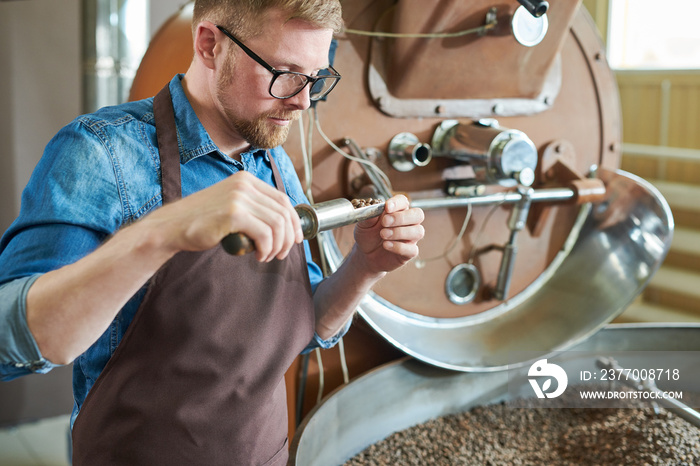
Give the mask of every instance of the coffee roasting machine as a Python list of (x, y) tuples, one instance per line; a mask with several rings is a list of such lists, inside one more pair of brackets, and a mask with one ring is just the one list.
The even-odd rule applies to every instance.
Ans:
[[(631, 326), (613, 331), (605, 327), (641, 293), (667, 254), (673, 233), (673, 220), (667, 202), (651, 184), (619, 169), (621, 154), (621, 113), (616, 84), (595, 26), (579, 0), (542, 1), (538, 0), (344, 0), (345, 29), (335, 38), (331, 53), (332, 64), (344, 77), (333, 93), (310, 109), (285, 144), (313, 203), (362, 198), (386, 199), (393, 193), (403, 193), (427, 214), (420, 258), (384, 278), (361, 303), (355, 324), (344, 340), (344, 347), (319, 360), (300, 357), (286, 377), (291, 404), (290, 431), (297, 430), (291, 459), (302, 465), (339, 463), (395, 430), (487, 399), (486, 392), (503, 386), (504, 374), (537, 358), (572, 348), (699, 350), (698, 328), (651, 330)], [(133, 83), (131, 99), (153, 96), (174, 73), (186, 71), (191, 59), (191, 2), (174, 15), (154, 37)], [(343, 226), (319, 232), (314, 241), (318, 261), (329, 273), (337, 268), (353, 244), (351, 220)], [(298, 426), (319, 398), (351, 378), (405, 355), (409, 359), (376, 370), (334, 393)], [(411, 384), (441, 388), (450, 392), (433, 403), (416, 396)], [(362, 422), (358, 419), (380, 409), (388, 415), (386, 422)], [(381, 401), (371, 400), (373, 392), (384, 394)], [(386, 390), (397, 390), (393, 402)], [(449, 388), (464, 383), (464, 390)]]

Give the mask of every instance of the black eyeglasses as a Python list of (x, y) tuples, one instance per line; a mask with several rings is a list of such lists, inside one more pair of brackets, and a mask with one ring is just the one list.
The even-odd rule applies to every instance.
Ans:
[(317, 76), (313, 76), (291, 71), (283, 71), (277, 70), (266, 62), (225, 29), (217, 24), (217, 28), (242, 49), (247, 55), (273, 74), (268, 90), (271, 96), (278, 99), (285, 99), (293, 97), (303, 90), (307, 84), (311, 83), (309, 96), (311, 101), (316, 101), (321, 99), (330, 93), (342, 76), (331, 66), (325, 69), (319, 71)]

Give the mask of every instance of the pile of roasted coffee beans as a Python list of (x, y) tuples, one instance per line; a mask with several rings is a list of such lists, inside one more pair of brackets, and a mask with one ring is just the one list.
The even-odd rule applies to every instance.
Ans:
[(385, 201), (378, 199), (369, 198), (367, 199), (352, 199), (351, 202), (352, 204), (355, 209), (383, 203)]
[(586, 408), (523, 408), (511, 403), (475, 407), (468, 412), (440, 417), (396, 433), (369, 447), (347, 462), (349, 466), (368, 465), (621, 465), (700, 465), (700, 429), (661, 407), (657, 412), (647, 404), (634, 407)]

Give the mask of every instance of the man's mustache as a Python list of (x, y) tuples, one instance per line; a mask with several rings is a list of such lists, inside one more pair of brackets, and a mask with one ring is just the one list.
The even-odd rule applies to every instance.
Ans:
[(293, 111), (280, 113), (276, 112), (270, 112), (265, 116), (272, 118), (279, 119), (283, 119), (293, 121), (300, 119), (302, 114), (302, 110), (295, 110)]

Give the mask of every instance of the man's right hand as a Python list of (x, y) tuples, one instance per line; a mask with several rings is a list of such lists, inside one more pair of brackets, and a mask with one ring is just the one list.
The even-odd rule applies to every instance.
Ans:
[(243, 232), (256, 243), (256, 258), (261, 261), (285, 258), (293, 245), (303, 240), (299, 217), (285, 194), (246, 172), (239, 172), (210, 187), (157, 209), (127, 227), (121, 229), (96, 250), (76, 262), (46, 273), (36, 280), (27, 293), (26, 313), (28, 325), (44, 357), (55, 364), (67, 364), (88, 348), (108, 327), (118, 312), (164, 263), (179, 251), (198, 251), (217, 247), (225, 236), (233, 232)]
[(245, 233), (256, 245), (256, 256), (259, 261), (270, 261), (274, 258), (282, 259), (286, 257), (293, 245), (304, 240), (299, 218), (288, 197), (282, 192), (246, 172), (239, 172), (214, 185), (156, 210), (142, 220), (144, 228), (157, 228), (166, 234), (163, 246), (171, 249), (173, 253), (183, 250), (192, 251), (204, 250), (217, 246), (224, 237), (233, 232)]

